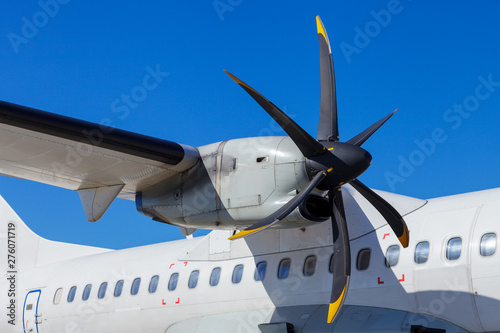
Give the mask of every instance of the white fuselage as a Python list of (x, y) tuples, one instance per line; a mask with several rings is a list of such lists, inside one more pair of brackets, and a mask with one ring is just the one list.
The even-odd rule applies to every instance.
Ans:
[[(413, 325), (420, 325), (431, 328), (448, 328), (447, 332), (458, 332), (462, 329), (475, 332), (500, 330), (500, 257), (498, 250), (492, 255), (484, 256), (480, 254), (481, 237), (489, 233), (500, 234), (500, 208), (496, 199), (500, 194), (500, 189), (485, 191), (423, 201), (405, 216), (410, 232), (410, 246), (406, 249), (400, 248), (397, 264), (388, 268), (385, 263), (386, 251), (390, 246), (399, 244), (389, 227), (362, 199), (346, 195), (346, 213), (350, 228), (352, 272), (346, 303), (338, 319), (331, 325), (326, 324), (326, 306), (329, 302), (332, 278), (328, 265), (332, 251), (330, 226), (328, 222), (303, 229), (267, 230), (255, 237), (228, 242), (229, 231), (216, 231), (203, 238), (189, 239), (117, 251), (110, 251), (53, 262), (20, 271), (17, 276), (18, 307), (15, 325), (10, 325), (4, 315), (0, 320), (0, 332), (23, 332), (23, 327), (34, 332), (212, 332), (259, 332), (258, 324), (291, 322), (297, 332), (331, 331), (335, 328), (350, 327), (355, 331), (356, 323), (363, 322), (367, 331), (380, 326), (379, 319), (390, 313), (390, 319), (386, 319), (387, 331), (401, 332)], [(448, 240), (458, 237), (462, 240), (460, 255), (456, 260), (446, 259)], [(419, 264), (415, 262), (415, 245), (425, 241), (429, 243), (428, 261)], [(359, 271), (358, 255), (362, 249), (369, 249), (368, 268)], [(263, 281), (255, 281), (255, 267), (258, 262), (266, 262), (266, 272)], [(279, 279), (280, 261), (290, 259), (289, 276)], [(313, 272), (305, 270), (304, 263), (309, 256), (317, 256)], [(210, 286), (212, 270), (220, 266), (220, 278), (217, 285)], [(200, 271), (195, 288), (188, 287), (192, 271)], [(175, 290), (169, 290), (169, 281), (173, 273), (178, 273), (178, 282)], [(116, 298), (113, 293), (118, 280), (124, 281), (122, 294)], [(153, 276), (158, 276), (157, 290), (150, 293), (149, 286)], [(135, 278), (141, 278), (137, 294), (132, 296), (132, 285)], [(108, 282), (103, 299), (97, 296), (102, 282)], [(234, 271), (237, 265), (244, 265), (240, 283)], [(0, 285), (2, 297), (7, 294), (8, 284), (3, 278)], [(81, 299), (87, 284), (92, 285), (88, 300)], [(74, 285), (76, 289), (74, 300), (68, 303), (68, 293)], [(391, 197), (396, 209), (400, 198)], [(60, 244), (60, 251), (64, 251), (64, 244)]]

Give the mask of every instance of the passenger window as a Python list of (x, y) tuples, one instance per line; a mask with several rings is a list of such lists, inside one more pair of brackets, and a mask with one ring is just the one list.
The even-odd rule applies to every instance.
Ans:
[(197, 285), (198, 280), (199, 276), (199, 270), (195, 270), (191, 272), (188, 283), (188, 287), (191, 289), (195, 288)]
[(179, 274), (180, 273), (173, 273), (170, 277), (168, 285), (168, 290), (171, 291), (175, 290), (177, 285)]
[(483, 256), (489, 256), (493, 255), (496, 251), (496, 245), (497, 241), (495, 233), (486, 233), (488, 234), (484, 234), (481, 238), (480, 249), (480, 254)]
[(254, 276), (255, 281), (261, 281), (264, 279), (266, 271), (267, 266), (267, 262), (265, 261), (260, 261), (256, 266), (256, 268)]
[(212, 271), (209, 282), (210, 286), (214, 286), (218, 285), (220, 279), (221, 269), (220, 267), (217, 267), (212, 270)]
[(107, 282), (103, 282), (100, 286), (99, 290), (98, 291), (98, 298), (100, 299), (104, 298), (106, 291), (108, 283)]
[(121, 296), (122, 291), (124, 283), (124, 280), (118, 280), (115, 286), (114, 292), (114, 296), (117, 297)]
[(428, 259), (429, 255), (430, 245), (428, 241), (422, 241), (417, 244), (415, 250), (414, 258), (414, 262), (418, 264), (422, 264), (426, 262)]
[(232, 282), (236, 284), (241, 282), (242, 279), (243, 269), (244, 268), (242, 264), (238, 264), (240, 265), (236, 265), (233, 271), (232, 278)]
[(365, 270), (368, 268), (370, 260), (371, 252), (371, 250), (367, 248), (360, 250), (357, 257), (356, 268), (359, 270)]
[(461, 255), (462, 243), (462, 239), (459, 237), (454, 237), (449, 240), (447, 244), (446, 251), (446, 258), (449, 260), (455, 260), (459, 259)]
[(399, 259), (400, 249), (399, 245), (392, 245), (387, 249), (386, 254), (385, 265), (388, 267), (392, 267), (396, 265), (397, 265)]
[(157, 289), (159, 278), (159, 276), (157, 275), (155, 275), (151, 278), (150, 283), (148, 289), (149, 293), (155, 293)]
[(89, 298), (92, 286), (91, 284), (87, 284), (84, 289), (82, 296), (82, 300), (86, 301)]
[(75, 297), (77, 287), (76, 286), (72, 286), (69, 291), (67, 299), (68, 304), (69, 303), (73, 302), (73, 301)]
[(132, 283), (131, 290), (131, 295), (137, 295), (139, 290), (141, 279), (142, 278), (135, 278)]
[(334, 269), (334, 254), (332, 254), (329, 261), (329, 272), (332, 273), (333, 273)]
[(60, 302), (63, 290), (62, 288), (58, 288), (55, 293), (54, 297), (53, 302), (55, 305), (59, 304), (59, 302)]
[(317, 258), (315, 255), (311, 255), (306, 258), (304, 262), (303, 272), (304, 276), (311, 276), (314, 274), (315, 270), (316, 262), (317, 262)]
[(280, 279), (284, 279), (288, 277), (290, 269), (291, 261), (292, 260), (288, 258), (281, 260), (281, 261), (279, 265), (278, 272), (278, 278)]

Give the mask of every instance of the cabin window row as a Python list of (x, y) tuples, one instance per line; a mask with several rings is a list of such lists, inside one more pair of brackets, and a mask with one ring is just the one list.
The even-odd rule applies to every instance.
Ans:
[[(150, 294), (156, 292), (158, 285), (159, 277), (160, 276), (156, 275), (151, 278), (148, 290)], [(124, 280), (120, 280), (116, 282), (113, 293), (114, 297), (119, 297), (122, 293), (124, 282)], [(141, 278), (135, 278), (132, 283), (130, 291), (131, 295), (137, 295), (140, 286)], [(104, 298), (108, 287), (108, 282), (103, 282), (99, 287), (97, 294), (97, 298), (100, 299)], [(90, 296), (92, 288), (92, 284), (87, 284), (84, 288), (82, 294), (82, 300), (87, 301)], [(73, 302), (76, 296), (77, 286), (72, 286), (68, 292), (67, 301), (69, 303)], [(58, 288), (56, 292), (54, 299), (54, 304), (58, 304), (62, 296), (62, 288)]]
[[(316, 268), (317, 258), (314, 254), (305, 258), (302, 271), (304, 276), (312, 276)], [(280, 261), (277, 272), (277, 279), (286, 279), (290, 273), (291, 265), (291, 258), (285, 258)], [(254, 281), (263, 281), (266, 275), (267, 261), (261, 261), (256, 264), (254, 276)], [(241, 282), (243, 276), (244, 264), (239, 264), (234, 267), (231, 278), (232, 283), (237, 284)], [(217, 286), (219, 283), (222, 269), (219, 267), (214, 267), (210, 275), (209, 282), (209, 286)], [(200, 272), (199, 270), (192, 270), (189, 276), (188, 283), (188, 289), (195, 289), (198, 283)], [(168, 291), (176, 290), (179, 279), (179, 272), (171, 274), (167, 285)], [(159, 279), (159, 275), (154, 275), (149, 282), (148, 293), (155, 293), (158, 287)], [(132, 282), (130, 289), (130, 295), (137, 295), (139, 291), (141, 282), (141, 278), (135, 278)], [(124, 285), (124, 280), (120, 280), (116, 282), (113, 291), (113, 297), (120, 297), (122, 293)], [(103, 282), (99, 287), (96, 298), (101, 299), (105, 297), (108, 286), (108, 282)], [(85, 301), (89, 299), (92, 289), (92, 284), (86, 284), (82, 293), (82, 300)], [(67, 302), (70, 303), (74, 301), (77, 293), (77, 286), (72, 286), (69, 290), (67, 297)], [(63, 288), (58, 288), (54, 296), (53, 304), (58, 304), (62, 297)], [(333, 274), (333, 255), (331, 255), (329, 263), (329, 272)]]
[[(484, 257), (492, 256), (496, 252), (497, 242), (497, 237), (495, 233), (487, 233), (481, 236), (479, 249), (480, 255)], [(462, 237), (452, 237), (447, 241), (445, 249), (445, 258), (449, 261), (453, 261), (457, 260), (461, 257), (462, 249)], [(430, 250), (430, 245), (429, 241), (421, 241), (415, 246), (414, 261), (417, 264), (422, 264), (428, 262)], [(392, 245), (387, 248), (385, 256), (385, 265), (388, 267), (392, 267), (398, 264), (400, 252), (400, 245)], [(369, 266), (371, 251), (368, 247), (360, 250), (357, 257), (356, 266), (357, 270), (366, 270)]]

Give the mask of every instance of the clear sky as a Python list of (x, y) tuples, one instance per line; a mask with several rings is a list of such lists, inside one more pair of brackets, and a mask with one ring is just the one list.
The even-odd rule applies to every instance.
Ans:
[[(496, 1), (312, 1), (306, 5), (305, 1), (259, 1), (237, 0), (195, 1), (146, 1), (142, 3), (118, 1), (41, 0), (28, 2), (1, 1), (0, 6), (0, 99), (94, 122), (109, 119), (115, 127), (194, 146), (235, 138), (284, 134), (255, 102), (222, 71), (227, 69), (265, 95), (314, 136), (317, 129), (319, 102), (319, 67), (315, 16), (320, 15), (330, 36), (336, 72), (341, 141), (346, 141), (399, 106), (399, 112), (363, 146), (374, 156), (372, 166), (360, 179), (370, 187), (420, 198), (429, 198), (499, 187), (500, 141), (500, 25), (498, 19), (500, 4)], [(0, 178), (0, 193), (35, 232), (48, 239), (112, 248), (122, 248), (182, 238), (177, 228), (153, 221), (137, 212), (132, 201), (116, 200), (98, 223), (87, 223), (77, 193), (17, 179)], [(141, 85), (149, 67), (163, 72), (158, 86), (126, 109), (119, 98)]]

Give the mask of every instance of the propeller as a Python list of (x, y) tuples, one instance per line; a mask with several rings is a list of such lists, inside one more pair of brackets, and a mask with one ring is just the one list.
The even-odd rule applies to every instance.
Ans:
[(328, 324), (334, 320), (346, 297), (350, 276), (350, 252), (349, 239), (342, 196), (341, 186), (350, 183), (362, 196), (368, 200), (385, 219), (396, 235), (404, 248), (408, 246), (409, 240), (408, 229), (402, 216), (385, 200), (363, 184), (358, 178), (370, 166), (372, 159), (371, 155), (361, 147), (397, 110), (384, 117), (353, 138), (345, 142), (338, 142), (339, 138), (334, 70), (330, 44), (323, 24), (318, 15), (316, 19), (319, 42), (321, 86), (320, 118), (316, 140), (275, 105), (254, 89), (230, 73), (225, 71), (239, 85), (282, 127), (299, 149), (306, 159), (306, 169), (310, 180), (309, 184), (287, 203), (268, 217), (229, 238), (232, 240), (244, 237), (266, 229), (279, 222), (283, 219), (302, 203), (313, 189), (327, 191), (331, 210), (331, 219), (334, 244), (333, 262), (334, 266), (332, 291), (328, 316)]

